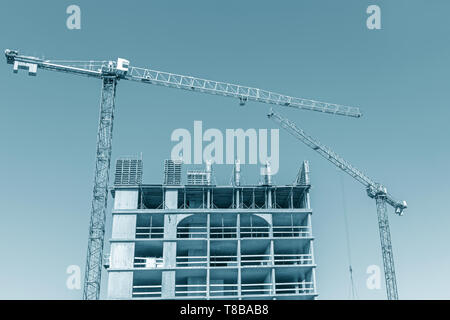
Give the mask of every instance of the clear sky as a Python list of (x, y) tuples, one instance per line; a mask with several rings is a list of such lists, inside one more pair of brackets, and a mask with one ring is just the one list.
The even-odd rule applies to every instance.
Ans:
[[(398, 198), (407, 200), (409, 207), (402, 218), (389, 211), (400, 299), (450, 299), (449, 210), (449, 106), (448, 73), (450, 65), (450, 27), (448, 21), (449, 1), (366, 0), (254, 1), (42, 1), (0, 1), (0, 49), (19, 49), (21, 53), (50, 59), (97, 60), (128, 58), (133, 65), (252, 86), (296, 96), (358, 106), (364, 115), (360, 120), (305, 111), (277, 109), (385, 186)], [(0, 262), (0, 298), (41, 299), (80, 299), (81, 291), (66, 288), (66, 267), (78, 264), (84, 271), (93, 176), (99, 100), (101, 83), (97, 80), (40, 70), (36, 78), (28, 77), (24, 71), (13, 75), (12, 66), (0, 63)], [(343, 212), (345, 206), (349, 224), (352, 262), (358, 298), (383, 300), (386, 290), (369, 290), (366, 286), (367, 266), (382, 264), (375, 205), (362, 187), (284, 131), (280, 131), (280, 171), (274, 179), (279, 184), (292, 183), (302, 160), (307, 159), (311, 165), (313, 221), (318, 289), (321, 299), (348, 299), (350, 289)], [(170, 135), (177, 127), (193, 131), (193, 120), (202, 120), (204, 128), (277, 128), (266, 116), (269, 106), (252, 102), (241, 108), (236, 100), (123, 81), (118, 85), (114, 131), (113, 161), (117, 156), (144, 153), (144, 183), (162, 183), (162, 161), (169, 157), (172, 146)], [(366, 8), (372, 4), (380, 5), (382, 30), (368, 30)], [(66, 8), (73, 3), (81, 7), (81, 30), (68, 30)], [(229, 183), (231, 166), (215, 166), (217, 183)], [(258, 166), (243, 167), (245, 183), (258, 183)]]

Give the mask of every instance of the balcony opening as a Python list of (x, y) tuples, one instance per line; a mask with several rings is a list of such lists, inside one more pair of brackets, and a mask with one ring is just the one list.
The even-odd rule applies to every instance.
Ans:
[(221, 241), (223, 240), (217, 241), (211, 240), (210, 245), (210, 267), (237, 267), (237, 241)]
[(141, 242), (136, 242), (135, 246), (134, 261), (134, 268), (151, 269), (158, 269), (164, 267), (163, 254), (163, 243), (159, 242), (139, 241)]
[(141, 299), (160, 298), (162, 294), (162, 273), (159, 271), (152, 272), (145, 272), (147, 273), (139, 272), (135, 272), (133, 277), (132, 298)]
[(159, 214), (137, 214), (136, 231), (136, 239), (156, 239), (164, 237), (164, 217)]
[(184, 219), (178, 224), (177, 229), (177, 238), (196, 238), (194, 239), (203, 238), (207, 238), (208, 233), (207, 230), (207, 216), (204, 214), (195, 214)]
[(276, 270), (275, 278), (276, 282), (275, 290), (277, 295), (307, 295), (314, 294), (315, 290), (313, 281), (312, 276), (312, 271), (304, 273), (296, 272), (292, 272), (285, 270)]
[(222, 297), (229, 297), (238, 295), (238, 270), (235, 268), (230, 268), (226, 269), (211, 269), (210, 274), (210, 282), (209, 293), (210, 297), (218, 299)]
[(274, 188), (272, 198), (274, 208), (285, 209), (306, 209), (306, 196), (308, 188), (304, 186), (284, 186), (282, 187), (278, 187)]
[(303, 237), (303, 238), (311, 236), (309, 227), (307, 224), (307, 214), (282, 213), (273, 213), (273, 236), (276, 237)]
[(183, 196), (183, 207), (187, 209), (203, 209), (207, 208), (207, 196), (206, 191), (204, 187), (191, 187), (193, 186), (188, 187), (186, 186)]
[(177, 271), (176, 275), (175, 296), (180, 297), (204, 297), (207, 295), (206, 276), (206, 270), (186, 270), (184, 271)]
[(208, 259), (207, 256), (207, 249), (205, 241), (189, 241), (187, 242), (178, 242), (177, 246), (176, 259), (176, 267), (195, 268), (206, 268)]
[(270, 227), (266, 220), (258, 216), (251, 214), (241, 214), (240, 229), (240, 234), (242, 238), (253, 238), (270, 237)]
[(139, 205), (139, 209), (162, 209), (163, 205), (163, 188), (160, 186), (151, 186), (149, 187), (141, 188), (139, 198), (140, 198)]
[(221, 214), (211, 214), (210, 219), (210, 238), (237, 238), (237, 215)]
[(221, 188), (217, 188), (217, 187), (211, 190), (212, 196), (212, 207), (215, 208), (219, 208), (228, 209), (233, 208), (233, 201), (234, 197), (233, 192), (234, 188), (229, 187)]
[(241, 246), (241, 266), (245, 267), (246, 266), (266, 266), (272, 264), (272, 260), (270, 252), (270, 241), (268, 240), (252, 241), (242, 241)]
[(285, 240), (278, 239), (274, 241), (274, 265), (311, 265), (314, 263), (313, 256), (311, 250), (311, 245), (309, 241), (301, 240)]
[(270, 269), (255, 269), (246, 269), (242, 270), (241, 279), (242, 283), (241, 288), (241, 292), (242, 296), (251, 295), (262, 295), (260, 296), (268, 295), (272, 295), (273, 291), (272, 274)]

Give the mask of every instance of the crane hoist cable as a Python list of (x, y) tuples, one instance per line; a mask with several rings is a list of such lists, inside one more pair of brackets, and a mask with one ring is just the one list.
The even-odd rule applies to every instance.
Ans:
[(343, 216), (344, 228), (346, 239), (347, 255), (349, 272), (350, 280), (350, 299), (357, 299), (357, 294), (353, 276), (352, 258), (351, 249), (350, 230), (348, 221), (346, 201), (346, 195), (345, 191), (344, 178), (341, 171), (339, 174), (341, 186), (342, 194)]

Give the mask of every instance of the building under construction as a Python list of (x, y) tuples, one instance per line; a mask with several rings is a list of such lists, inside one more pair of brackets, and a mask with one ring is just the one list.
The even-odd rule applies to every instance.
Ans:
[(187, 184), (182, 184), (181, 161), (166, 160), (164, 167), (164, 184), (142, 184), (142, 159), (119, 159), (116, 164), (115, 182), (111, 191), (114, 198), (114, 207), (112, 213), (112, 235), (110, 241), (110, 254), (106, 262), (108, 273), (108, 299), (314, 299), (317, 295), (315, 280), (315, 266), (309, 193), (310, 188), (308, 162), (303, 163), (295, 182), (291, 185), (272, 185), (270, 170), (266, 170), (259, 185), (241, 185), (239, 162), (234, 165), (233, 184), (220, 186), (213, 183), (211, 167), (208, 163), (205, 170), (187, 171)]

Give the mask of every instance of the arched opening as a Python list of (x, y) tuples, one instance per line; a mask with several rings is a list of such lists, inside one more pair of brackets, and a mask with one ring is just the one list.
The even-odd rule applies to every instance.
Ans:
[(177, 228), (177, 238), (207, 238), (207, 216), (204, 214), (196, 214), (185, 218), (178, 223)]
[(264, 219), (256, 215), (252, 214), (242, 214), (240, 224), (240, 234), (242, 238), (250, 238), (269, 237), (270, 233), (270, 226), (268, 222)]

